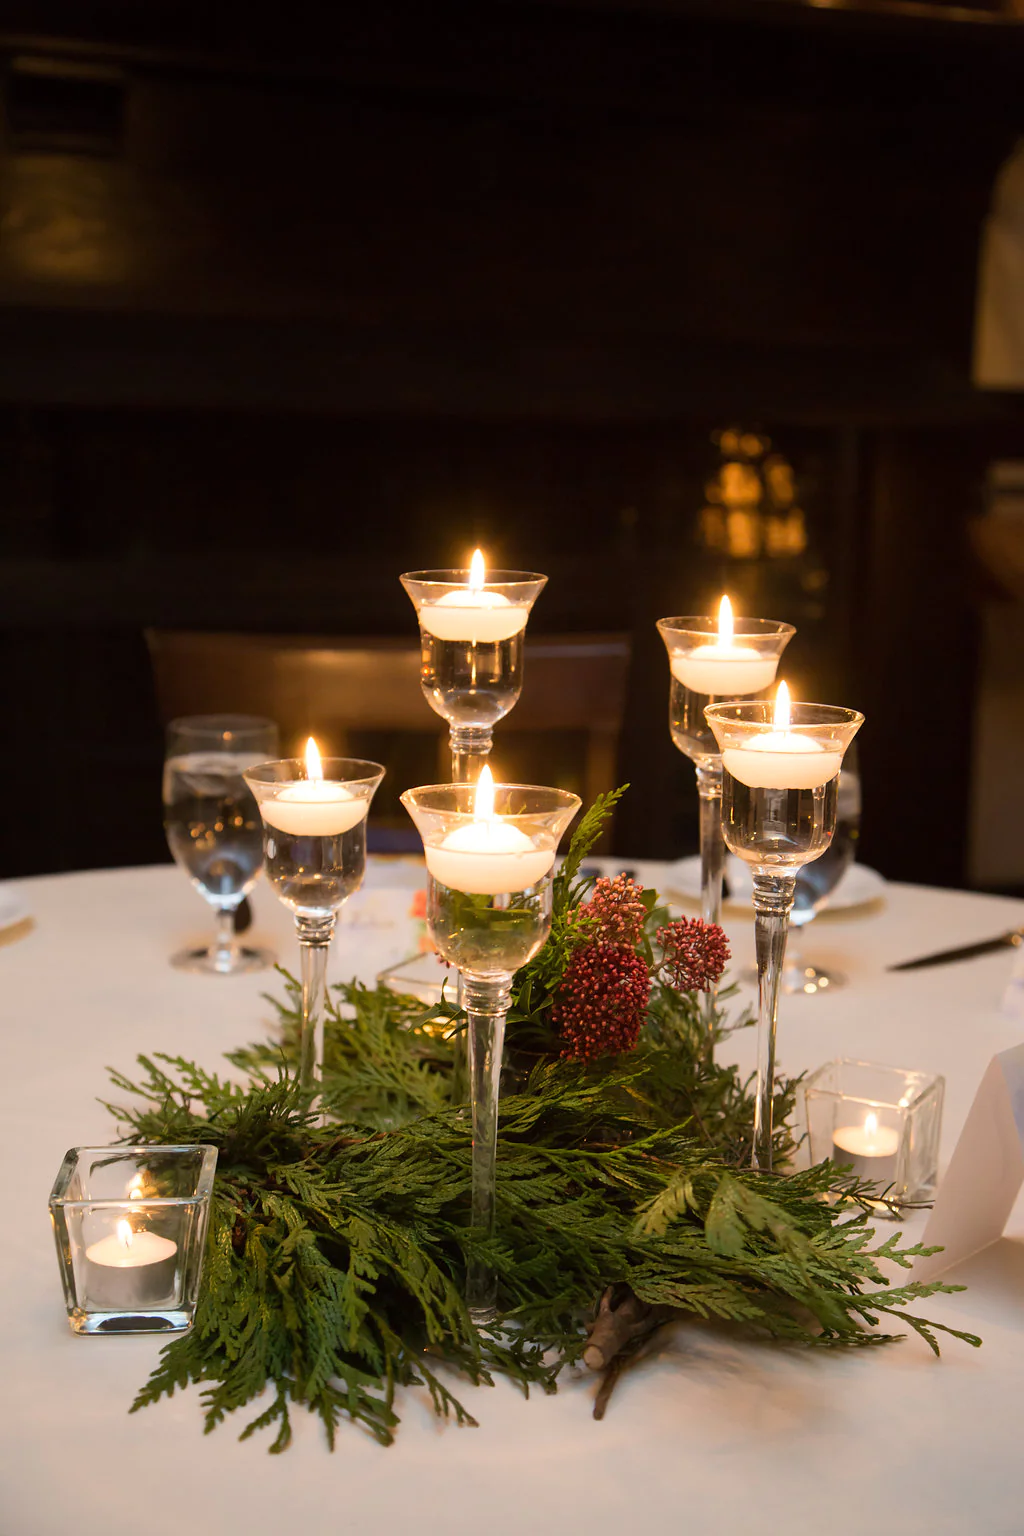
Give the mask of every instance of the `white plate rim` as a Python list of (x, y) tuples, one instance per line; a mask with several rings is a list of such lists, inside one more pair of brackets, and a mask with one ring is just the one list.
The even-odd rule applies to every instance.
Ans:
[[(832, 894), (826, 906), (821, 909), (823, 913), (855, 910), (884, 896), (888, 883), (881, 873), (869, 866), (857, 863), (852, 865)], [(688, 899), (700, 900), (700, 856), (694, 855), (677, 861), (669, 866), (664, 879), (665, 893), (671, 899), (673, 891)], [(751, 904), (749, 894), (725, 897), (726, 905), (749, 908)], [(861, 886), (860, 894), (843, 896), (843, 887), (852, 876), (858, 877), (856, 883)]]

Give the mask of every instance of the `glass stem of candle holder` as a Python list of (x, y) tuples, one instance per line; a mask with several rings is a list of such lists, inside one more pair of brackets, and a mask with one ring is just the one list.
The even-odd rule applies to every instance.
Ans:
[[(495, 1211), (495, 1185), (499, 1090), (506, 1016), (510, 1001), (511, 975), (485, 978), (464, 975), (463, 980), (463, 1003), (468, 1016), (469, 1071), (472, 1118), (472, 1179), (471, 1218), (473, 1242), (487, 1241), (493, 1234)], [(466, 1301), (472, 1319), (477, 1325), (492, 1321), (496, 1310), (496, 1278), (484, 1262), (474, 1257), (468, 1263)]]
[[(719, 924), (721, 919), (725, 848), (722, 827), (722, 768), (720, 762), (712, 766), (697, 766), (696, 771), (700, 810), (701, 895), (702, 917), (706, 923)], [(707, 1034), (705, 1043), (708, 1060), (713, 1059), (714, 1035), (717, 1012), (717, 985), (704, 992), (701, 1008)]]
[(450, 745), (452, 757), (452, 783), (476, 783), (493, 745), (492, 730), (488, 727), (452, 725), (450, 729)]
[(296, 916), (296, 925), (300, 948), (301, 1009), (299, 1046), (299, 1082), (303, 1089), (315, 1093), (319, 1086), (323, 1071), (324, 1053), (324, 1013), (326, 997), (326, 974), (328, 951), (335, 929), (336, 917), (333, 912), (320, 917)]
[(214, 950), (214, 968), (217, 973), (229, 974), (235, 969), (236, 951), (236, 941), (234, 924), (235, 908), (216, 908), (216, 917), (217, 927)]
[(753, 880), (753, 902), (755, 913), (755, 941), (758, 983), (758, 1036), (757, 1071), (752, 1160), (753, 1169), (771, 1173), (773, 1142), (773, 1104), (776, 1032), (780, 984), (784, 965), (789, 916), (794, 900), (796, 874), (755, 873)]

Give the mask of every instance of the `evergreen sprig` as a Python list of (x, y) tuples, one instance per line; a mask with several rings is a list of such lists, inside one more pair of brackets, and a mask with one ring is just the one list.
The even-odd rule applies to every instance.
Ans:
[[(288, 1447), (295, 1404), (319, 1415), (331, 1446), (345, 1417), (388, 1445), (398, 1427), (401, 1388), (424, 1385), (439, 1416), (475, 1423), (444, 1377), (488, 1385), (500, 1374), (528, 1390), (554, 1391), (560, 1371), (583, 1356), (597, 1299), (629, 1294), (646, 1331), (668, 1319), (720, 1319), (767, 1338), (820, 1346), (876, 1345), (900, 1336), (878, 1330), (890, 1318), (918, 1332), (937, 1353), (937, 1328), (977, 1346), (978, 1338), (919, 1318), (906, 1307), (934, 1293), (962, 1289), (938, 1281), (889, 1287), (881, 1263), (909, 1266), (921, 1245), (900, 1249), (898, 1233), (872, 1247), (869, 1186), (839, 1182), (831, 1165), (770, 1179), (748, 1169), (754, 1098), (736, 1070), (708, 1061), (697, 998), (655, 985), (638, 1047), (626, 1056), (583, 1062), (561, 1056), (551, 1014), (558, 986), (579, 934), (575, 912), (591, 883), (578, 870), (621, 790), (600, 800), (584, 817), (555, 884), (551, 941), (515, 980), (508, 1071), (500, 1107), (495, 1232), (487, 1242), (475, 1241), (470, 1228), (471, 1133), (464, 1097), (462, 1017), (452, 1002), (424, 1013), (413, 1000), (353, 983), (335, 988), (326, 1012), (323, 1097), (334, 1119), (321, 1125), (290, 1071), (298, 1052), (298, 986), (285, 972), (277, 1041), (255, 1043), (230, 1057), (247, 1081), (234, 1083), (176, 1056), (139, 1057), (140, 1077), (110, 1074), (125, 1102), (108, 1105), (132, 1142), (214, 1144), (218, 1161), (202, 1290), (193, 1330), (168, 1345), (132, 1411), (198, 1382), (208, 1432), (237, 1410), (269, 1397), (242, 1434), (273, 1428), (272, 1452)], [(463, 1277), (470, 1258), (481, 1258), (496, 1274), (503, 1313), (494, 1327), (474, 1328), (462, 1298)], [(793, 1148), (786, 1125), (797, 1084), (776, 1083), (776, 1154), (782, 1162)], [(641, 950), (665, 918), (648, 892)]]
[[(872, 1248), (863, 1186), (839, 1193), (830, 1165), (768, 1181), (734, 1163), (733, 1130), (722, 1153), (701, 1131), (697, 1116), (668, 1124), (662, 1043), (600, 1071), (572, 1060), (538, 1063), (521, 1089), (502, 1099), (495, 1236), (479, 1250), (498, 1275), (504, 1313), (500, 1328), (474, 1329), (460, 1289), (471, 1246), (468, 1217), (472, 1141), (463, 1109), (450, 1104), (385, 1126), (392, 1105), (408, 1106), (425, 1065), (444, 1080), (440, 1063), (454, 1046), (409, 1022), (409, 1001), (350, 985), (327, 1030), (335, 1060), (350, 1060), (353, 1041), (373, 1055), (352, 1070), (359, 1090), (339, 1092), (356, 1112), (347, 1123), (316, 1124), (292, 1077), (265, 1069), (244, 1089), (174, 1057), (141, 1058), (138, 1082), (115, 1073), (115, 1085), (132, 1101), (111, 1107), (133, 1141), (212, 1143), (220, 1153), (203, 1287), (194, 1329), (166, 1348), (135, 1409), (192, 1382), (201, 1383), (207, 1430), (271, 1390), (272, 1400), (243, 1431), (274, 1427), (273, 1451), (290, 1443), (290, 1406), (301, 1403), (319, 1415), (332, 1446), (340, 1419), (349, 1417), (387, 1445), (398, 1425), (397, 1389), (425, 1383), (437, 1413), (471, 1424), (472, 1416), (437, 1372), (442, 1365), (479, 1384), (504, 1374), (524, 1388), (551, 1391), (561, 1369), (581, 1356), (593, 1302), (607, 1286), (628, 1285), (643, 1302), (682, 1317), (725, 1319), (775, 1338), (820, 1345), (879, 1343), (892, 1335), (864, 1330), (891, 1316), (935, 1344), (934, 1328), (905, 1309), (919, 1297), (958, 1288), (935, 1282), (887, 1288), (878, 1261), (908, 1262), (921, 1248), (899, 1249), (895, 1235)], [(717, 1083), (708, 1102), (698, 1077), (687, 1090), (705, 1127), (717, 1125)]]

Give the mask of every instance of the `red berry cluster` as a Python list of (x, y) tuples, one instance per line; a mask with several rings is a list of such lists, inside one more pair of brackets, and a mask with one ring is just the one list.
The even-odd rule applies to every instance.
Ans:
[(723, 929), (698, 919), (681, 919), (659, 928), (656, 938), (661, 957), (651, 969), (639, 949), (648, 912), (641, 897), (642, 888), (623, 874), (612, 879), (598, 879), (591, 901), (570, 917), (576, 945), (561, 980), (551, 1016), (564, 1041), (564, 1054), (584, 1059), (630, 1051), (637, 1045), (650, 997), (652, 977), (679, 991), (707, 990), (718, 982), (730, 953)]
[(553, 1018), (565, 1042), (565, 1054), (586, 1060), (608, 1053), (616, 1054), (634, 1049), (637, 1043), (648, 1003), (651, 982), (647, 964), (630, 944), (597, 941), (580, 947), (571, 958), (562, 979)]
[(576, 909), (574, 921), (580, 931), (580, 941), (585, 942), (592, 941), (635, 946), (640, 941), (647, 915), (647, 910), (641, 898), (642, 888), (623, 873), (612, 879), (601, 877), (597, 880), (589, 903)]
[(662, 952), (662, 960), (657, 969), (660, 980), (680, 991), (707, 990), (718, 982), (731, 953), (722, 927), (696, 918), (690, 919), (682, 918), (659, 929), (656, 936)]

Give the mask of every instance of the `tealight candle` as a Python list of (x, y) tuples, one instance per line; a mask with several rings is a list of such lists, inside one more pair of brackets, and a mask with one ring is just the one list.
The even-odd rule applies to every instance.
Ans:
[(830, 749), (814, 738), (790, 729), (790, 703), (787, 685), (782, 681), (777, 694), (772, 730), (748, 738), (738, 746), (724, 748), (722, 755), (723, 766), (736, 780), (750, 788), (795, 790), (816, 788), (827, 783), (840, 772), (843, 756), (842, 748)]
[(446, 592), (434, 602), (422, 604), (419, 611), (420, 625), (437, 639), (473, 643), (495, 643), (512, 638), (526, 627), (530, 607), (513, 604), (505, 594), (485, 588), (486, 572), (482, 551), (477, 548), (472, 558), (467, 586)]
[(896, 1130), (879, 1124), (877, 1113), (868, 1112), (862, 1125), (849, 1125), (837, 1127), (832, 1134), (833, 1148), (832, 1159), (836, 1164), (851, 1165), (856, 1178), (876, 1183), (883, 1189), (896, 1180), (899, 1136)]
[(368, 812), (369, 800), (353, 793), (343, 784), (323, 779), (321, 761), (315, 741), (311, 736), (307, 743), (306, 756), (307, 778), (286, 785), (279, 794), (262, 801), (260, 808), (264, 823), (290, 836), (319, 837), (337, 836), (353, 828)]
[(145, 1230), (134, 1230), (127, 1219), (117, 1221), (116, 1232), (88, 1246), (85, 1251), (86, 1271), (84, 1290), (92, 1310), (128, 1311), (165, 1305), (174, 1292), (177, 1243)]
[(670, 656), (670, 665), (673, 676), (683, 685), (695, 693), (726, 698), (740, 697), (763, 691), (773, 683), (778, 665), (778, 655), (763, 655), (754, 647), (734, 641), (734, 620), (729, 596), (723, 596), (720, 606), (717, 641), (699, 645), (690, 651), (673, 651)]
[(455, 828), (437, 845), (426, 844), (424, 849), (427, 868), (432, 877), (442, 885), (468, 894), (491, 895), (525, 890), (544, 878), (555, 862), (555, 849), (538, 849), (530, 838), (510, 821), (493, 813), (494, 796), (493, 775), (485, 765), (478, 782), (474, 805), (474, 820)]

